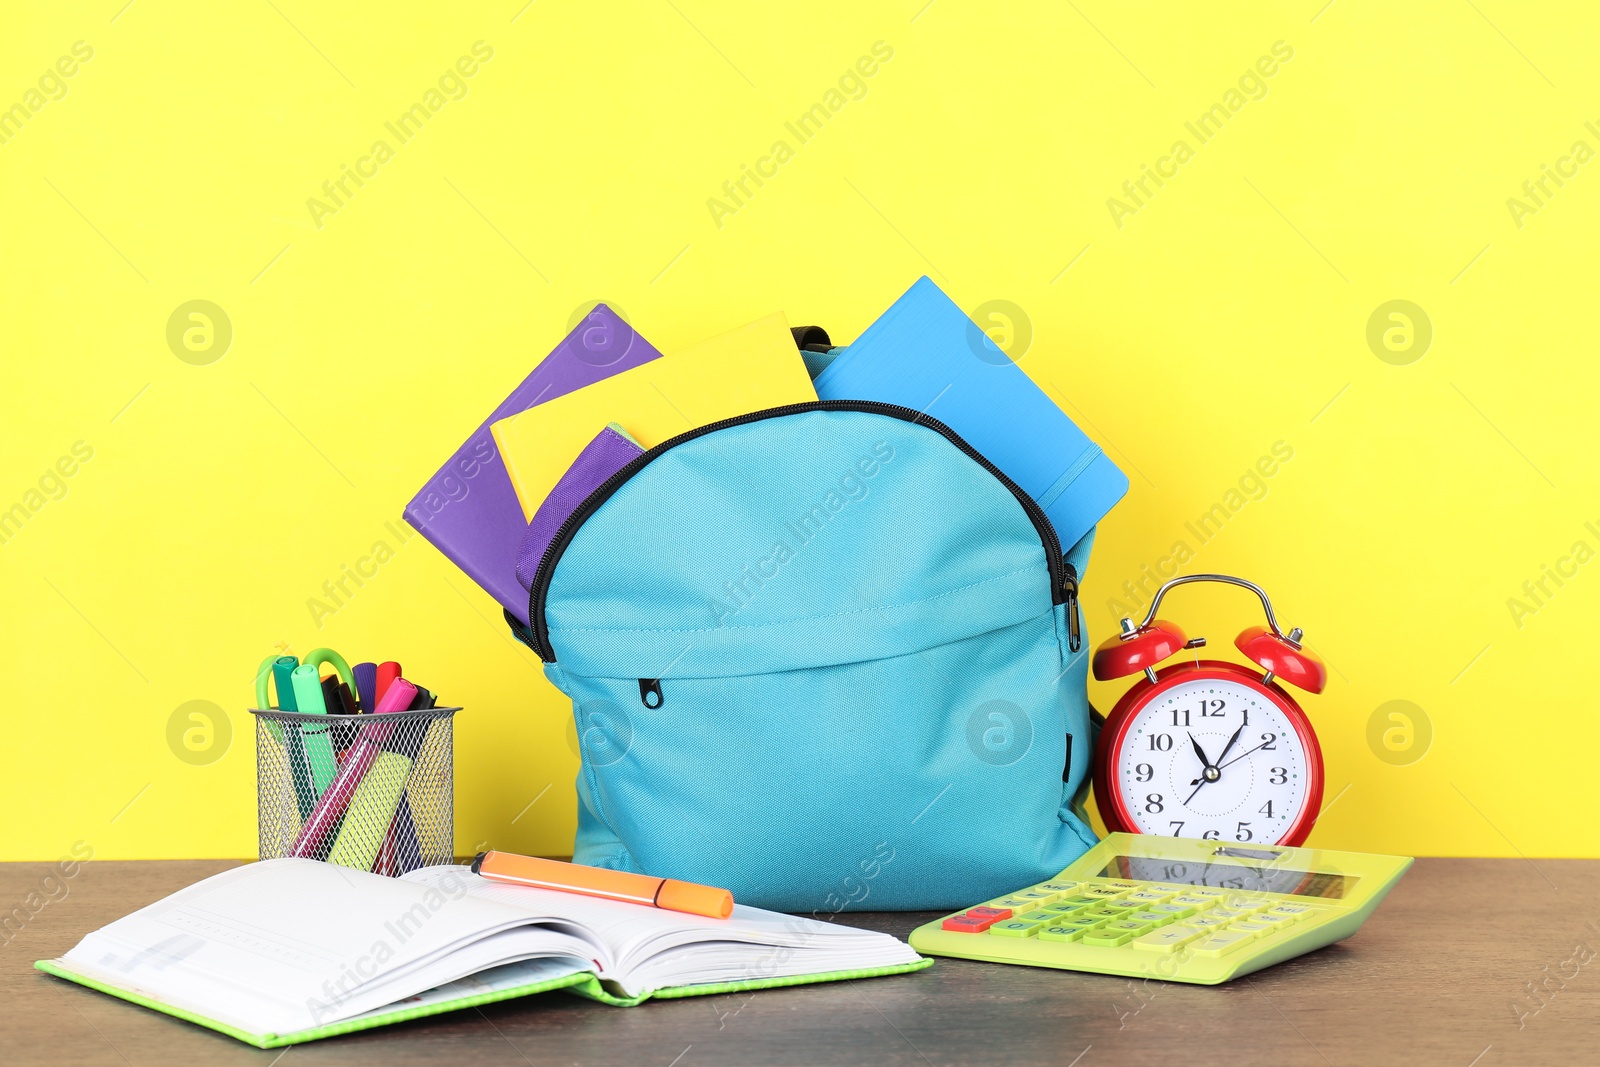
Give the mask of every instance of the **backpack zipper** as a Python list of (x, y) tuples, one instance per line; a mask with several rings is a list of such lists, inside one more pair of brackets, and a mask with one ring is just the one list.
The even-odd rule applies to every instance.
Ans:
[(1065, 560), (1056, 532), (1042, 508), (1000, 469), (943, 423), (905, 406), (873, 401), (841, 400), (818, 400), (798, 403), (729, 418), (687, 431), (651, 448), (629, 462), (595, 489), (565, 518), (540, 559), (529, 593), (530, 644), (544, 662), (555, 662), (543, 609), (553, 570), (577, 529), (627, 481), (665, 451), (709, 433), (773, 418), (816, 411), (855, 411), (886, 416), (921, 425), (938, 432), (1005, 486), (1020, 503), (1036, 529), (1045, 550), (1050, 581), (1052, 605), (1067, 603), (1070, 647), (1075, 652), (1081, 643), (1078, 627), (1077, 572)]
[(1069, 652), (1074, 653), (1078, 652), (1082, 645), (1081, 625), (1079, 613), (1078, 576), (1075, 567), (1069, 563), (1064, 563), (1064, 577), (1062, 583), (1066, 608)]

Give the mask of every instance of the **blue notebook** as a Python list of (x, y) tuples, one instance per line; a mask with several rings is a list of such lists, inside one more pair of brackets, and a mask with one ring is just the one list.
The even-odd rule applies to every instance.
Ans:
[(1079, 541), (1128, 490), (1128, 477), (929, 278), (923, 277), (821, 371), (813, 383), (821, 400), (869, 400), (896, 404), (922, 411), (951, 428), (1011, 478), (1044, 509), (1065, 549)]

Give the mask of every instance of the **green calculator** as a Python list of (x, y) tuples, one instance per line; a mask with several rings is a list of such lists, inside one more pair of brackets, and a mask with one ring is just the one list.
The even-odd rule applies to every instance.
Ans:
[(1412, 863), (1412, 858), (1114, 832), (1055, 877), (921, 926), (910, 935), (910, 945), (926, 954), (1201, 984), (1219, 984), (1353, 935)]

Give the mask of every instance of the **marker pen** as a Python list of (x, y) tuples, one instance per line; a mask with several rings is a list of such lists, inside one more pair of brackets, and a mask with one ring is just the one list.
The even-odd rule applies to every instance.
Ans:
[(473, 872), (494, 881), (592, 896), (715, 918), (728, 918), (735, 904), (729, 890), (687, 882), (494, 851), (480, 852), (470, 865)]
[[(344, 814), (359, 785), (379, 755), (394, 728), (394, 723), (378, 721), (362, 725), (360, 736), (348, 754), (336, 777), (305, 821), (287, 855), (314, 859), (323, 841), (328, 837)], [(376, 708), (377, 715), (406, 710), (416, 693), (416, 687), (400, 678), (390, 688)]]
[(373, 873), (395, 877), (421, 866), (420, 844), (411, 808), (406, 796), (402, 794), (372, 869)]
[[(327, 727), (309, 723), (297, 723), (294, 728), (301, 734), (316, 793), (319, 797), (327, 788), (337, 773), (338, 766)], [(292, 670), (292, 689), (297, 711), (302, 714), (323, 715), (327, 712), (317, 665), (303, 663)]]
[(348, 686), (334, 674), (322, 679), (323, 698), (329, 715), (337, 717), (330, 725), (331, 737), (336, 759), (341, 765), (355, 737), (356, 729), (354, 723), (343, 721), (346, 717), (354, 717), (357, 713), (354, 698)]
[(370, 662), (363, 662), (353, 665), (352, 673), (355, 680), (358, 702), (358, 711), (362, 713), (371, 713), (375, 710), (377, 695), (377, 664)]
[[(392, 732), (353, 794), (333, 846), (328, 855), (327, 862), (364, 871), (371, 870), (403, 796), (421, 741), (413, 731)], [(401, 683), (397, 680), (390, 688), (390, 692), (396, 691)]]
[(382, 699), (389, 685), (403, 673), (400, 663), (393, 661), (385, 661), (377, 665), (375, 685), (375, 700)]
[[(263, 721), (267, 730), (282, 746), (287, 759), (299, 817), (302, 821), (309, 815), (316, 803), (317, 791), (299, 730), (286, 728), (282, 722), (268, 719)], [(292, 682), (292, 673), (299, 661), (293, 656), (277, 656), (266, 659), (258, 669), (256, 680), (256, 697), (258, 706), (264, 710), (274, 709), (292, 712), (297, 710)], [(267, 682), (269, 674), (277, 697), (276, 705), (268, 701)]]

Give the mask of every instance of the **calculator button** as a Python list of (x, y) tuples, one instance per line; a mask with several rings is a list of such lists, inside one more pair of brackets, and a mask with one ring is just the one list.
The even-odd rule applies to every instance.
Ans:
[(1006, 936), (1023, 938), (1034, 936), (1043, 924), (1039, 922), (1022, 919), (1012, 919), (998, 922), (991, 926), (988, 931), (992, 935)]
[(965, 915), (978, 918), (989, 918), (997, 921), (1013, 917), (1012, 909), (980, 906), (967, 909)]
[(1146, 889), (1130, 893), (1124, 899), (1140, 902), (1142, 904), (1151, 904), (1165, 902), (1171, 894)]
[(1167, 916), (1171, 919), (1187, 917), (1195, 913), (1196, 909), (1191, 906), (1179, 904), (1176, 900), (1168, 903), (1152, 905), (1145, 910)]
[(1108, 912), (1100, 907), (1092, 907), (1084, 912), (1074, 912), (1073, 918), (1083, 918), (1100, 923), (1107, 923), (1115, 918), (1123, 918), (1123, 912)]
[(1279, 926), (1272, 924), (1249, 921), (1232, 923), (1227, 929), (1231, 933), (1245, 933), (1254, 938), (1271, 935), (1276, 932)]
[(1031, 887), (1035, 890), (1056, 893), (1067, 893), (1077, 889), (1082, 883), (1075, 881), (1050, 881)]
[(1314, 915), (1313, 909), (1304, 905), (1294, 904), (1278, 904), (1268, 910), (1265, 914), (1280, 915), (1298, 920)]
[[(1082, 938), (1082, 943), (1086, 945), (1113, 947), (1125, 944), (1146, 929), (1138, 924), (1109, 923), (1099, 928), (1086, 932)], [(1135, 927), (1129, 930), (1126, 926)]]
[(1047, 906), (1041, 910), (1045, 913), (1062, 916), (1072, 916), (1090, 910), (1096, 906), (1086, 902), (1072, 902), (1062, 903), (1058, 902)]
[(1060, 898), (1061, 894), (1057, 892), (1049, 892), (1036, 889), (1030, 889), (1017, 892), (1014, 896), (1021, 899), (1033, 900), (1037, 903), (1050, 903)]
[(1171, 952), (1202, 936), (1202, 932), (1185, 925), (1174, 925), (1152, 931), (1134, 939), (1131, 944), (1134, 948), (1154, 952)]
[(1016, 910), (1029, 908), (1036, 905), (1037, 900), (1011, 895), (1006, 897), (987, 902), (987, 906), (1004, 909)]
[(1129, 912), (1141, 910), (1145, 903), (1126, 898), (1119, 898), (1102, 902), (1099, 906), (1104, 910), (1115, 912)]
[(1104, 921), (1121, 918), (1124, 912), (1098, 907), (1094, 907), (1074, 914), (1085, 919)]
[(1212, 899), (1218, 899), (1228, 895), (1228, 891), (1209, 887), (1190, 887), (1188, 890), (1188, 895)]
[(1164, 926), (1175, 921), (1179, 917), (1174, 915), (1161, 913), (1153, 910), (1144, 910), (1127, 915), (1128, 921), (1139, 922), (1154, 927)]
[(1041, 928), (1036, 936), (1042, 941), (1065, 942), (1071, 942), (1079, 940), (1089, 930), (1093, 929), (1093, 926), (1049, 924)]
[(1166, 903), (1178, 905), (1196, 910), (1202, 910), (1212, 907), (1217, 904), (1217, 899), (1212, 897), (1200, 896), (1190, 893), (1186, 893), (1172, 898)]
[(1248, 911), (1240, 911), (1225, 907), (1214, 907), (1205, 913), (1206, 917), (1226, 922), (1250, 917), (1252, 913)]
[(1236, 933), (1229, 930), (1211, 935), (1192, 945), (1192, 950), (1198, 955), (1213, 957), (1221, 956), (1236, 950), (1251, 941), (1251, 935), (1247, 933)]
[(1102, 884), (1125, 890), (1134, 890), (1144, 888), (1144, 883), (1129, 881), (1107, 881)]
[(1299, 916), (1288, 916), (1276, 914), (1270, 911), (1265, 911), (1251, 917), (1252, 922), (1271, 925), (1277, 927), (1286, 927), (1296, 922)]
[(1094, 898), (1105, 899), (1121, 897), (1127, 890), (1103, 885), (1090, 885), (1080, 890), (1080, 895)]
[(942, 924), (942, 929), (956, 932), (971, 933), (981, 933), (989, 929), (998, 919), (963, 915), (946, 918)]
[(1226, 925), (1227, 920), (1212, 917), (1206, 915), (1187, 920), (1189, 925), (1198, 928), (1208, 930), (1213, 930), (1218, 929)]
[(1277, 902), (1273, 899), (1254, 895), (1234, 895), (1223, 900), (1220, 905), (1237, 911), (1252, 912), (1262, 910), (1271, 906)]

